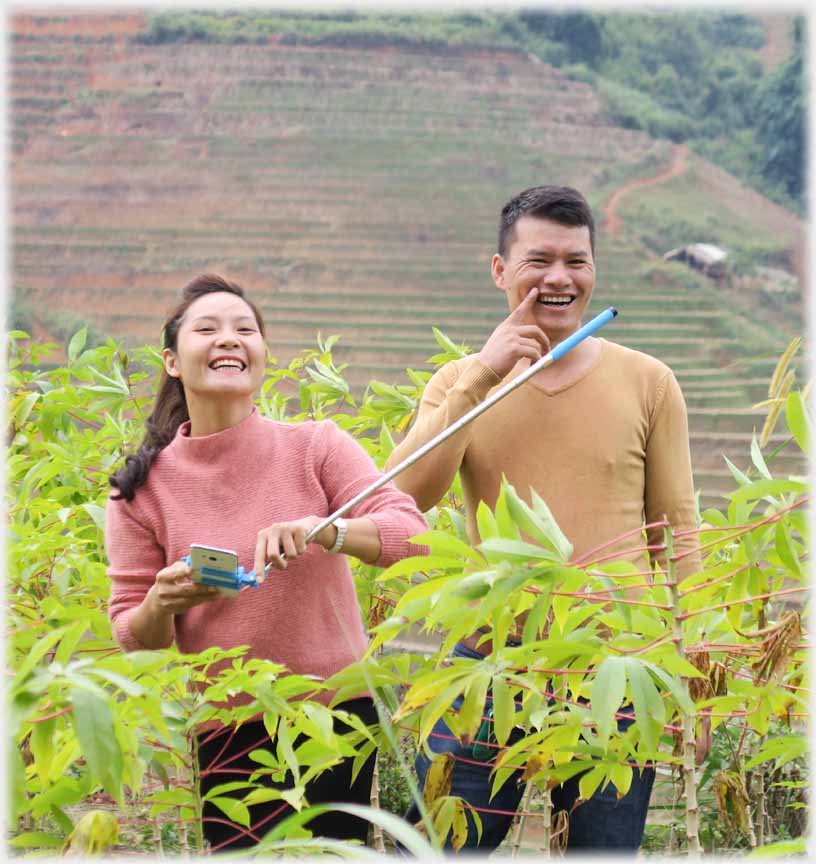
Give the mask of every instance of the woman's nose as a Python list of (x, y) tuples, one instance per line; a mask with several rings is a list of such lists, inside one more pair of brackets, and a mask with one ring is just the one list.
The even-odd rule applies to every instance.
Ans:
[(238, 345), (239, 341), (237, 335), (231, 331), (223, 331), (218, 334), (217, 344), (226, 346), (227, 345)]

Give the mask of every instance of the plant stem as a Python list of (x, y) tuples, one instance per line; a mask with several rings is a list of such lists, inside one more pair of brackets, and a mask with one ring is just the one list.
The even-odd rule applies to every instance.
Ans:
[(198, 738), (193, 731), (189, 731), (188, 738), (190, 745), (188, 751), (191, 755), (191, 775), (190, 779), (192, 790), (194, 813), (195, 839), (195, 847), (194, 852), (198, 855), (203, 853), (205, 844), (203, 830), (203, 801), (201, 796), (198, 745)]
[[(683, 756), (683, 773), (685, 788), (687, 853), (698, 855), (702, 852), (699, 837), (699, 807), (697, 797), (695, 754), (696, 750), (694, 729), (695, 721), (695, 714), (685, 714), (681, 708)], [(673, 638), (677, 655), (683, 660), (687, 660), (684, 649), (679, 597), (673, 552), (673, 542), (670, 528), (665, 528), (667, 555), (667, 580), (672, 583), (669, 587), (673, 608)], [(681, 686), (690, 700), (688, 678), (681, 676)]]

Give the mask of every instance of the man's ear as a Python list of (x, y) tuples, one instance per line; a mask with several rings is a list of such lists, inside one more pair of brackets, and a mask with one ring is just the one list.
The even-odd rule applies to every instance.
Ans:
[(491, 274), (494, 282), (497, 288), (502, 291), (506, 291), (504, 276), (506, 266), (503, 257), (497, 253), (492, 257), (491, 264)]
[(176, 356), (172, 350), (168, 348), (162, 349), (162, 356), (166, 373), (171, 377), (180, 379), (181, 375)]

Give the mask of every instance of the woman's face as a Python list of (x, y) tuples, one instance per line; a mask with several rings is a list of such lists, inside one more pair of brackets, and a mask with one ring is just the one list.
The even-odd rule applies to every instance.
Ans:
[(189, 306), (182, 319), (177, 335), (177, 350), (164, 349), (163, 356), (167, 375), (181, 379), (188, 397), (253, 398), (263, 379), (266, 355), (265, 344), (251, 307), (242, 298), (227, 292), (216, 292), (199, 297)]

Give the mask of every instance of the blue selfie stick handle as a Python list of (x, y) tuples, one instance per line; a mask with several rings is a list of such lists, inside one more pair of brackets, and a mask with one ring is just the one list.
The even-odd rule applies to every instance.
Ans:
[(558, 344), (550, 353), (552, 358), (553, 363), (573, 348), (581, 341), (595, 332), (617, 316), (618, 312), (614, 307), (609, 307), (587, 323), (566, 339)]

